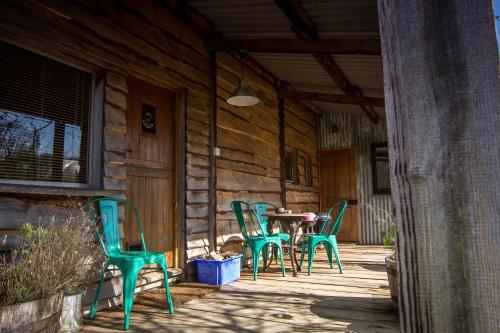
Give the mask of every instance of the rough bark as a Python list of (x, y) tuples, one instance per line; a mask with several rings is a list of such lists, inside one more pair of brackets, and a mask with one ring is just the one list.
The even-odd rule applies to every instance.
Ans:
[(500, 230), (500, 137), (497, 132), (500, 125), (500, 94), (498, 46), (496, 42), (491, 0), (459, 0), (441, 1), (425, 0), (405, 1), (379, 0), (379, 13), (385, 81), (385, 88), (391, 167), (391, 183), (396, 207), (398, 262), (400, 281), (400, 314), (402, 332), (498, 332), (500, 327), (500, 259), (499, 252)]

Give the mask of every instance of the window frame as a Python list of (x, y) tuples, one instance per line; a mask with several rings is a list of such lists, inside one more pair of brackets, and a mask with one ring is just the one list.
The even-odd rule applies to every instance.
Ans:
[(312, 186), (313, 185), (312, 176), (312, 158), (310, 154), (305, 154), (303, 155), (304, 167), (304, 185), (308, 186)]
[[(382, 187), (378, 183), (377, 177), (378, 171), (377, 167), (376, 154), (377, 148), (388, 148), (387, 142), (374, 142), (376, 143), (371, 143), (370, 147), (371, 153), (371, 163), (373, 194), (376, 195), (386, 195), (391, 194), (390, 184), (388, 188)], [(389, 161), (387, 167), (390, 168)], [(387, 159), (389, 156), (387, 153)]]
[[(291, 148), (286, 148), (285, 151), (284, 162), (283, 164), (284, 168), (283, 172), (284, 172), (285, 183), (290, 184), (297, 184), (297, 178), (298, 180), (297, 173), (297, 154), (295, 149)], [(292, 177), (291, 179), (287, 179), (287, 175), (286, 168), (287, 168), (286, 161), (286, 154), (289, 153), (291, 157), (291, 163), (290, 167), (291, 169)]]
[(101, 165), (102, 143), (102, 127), (104, 96), (104, 75), (100, 75), (96, 72), (74, 63), (59, 59), (51, 55), (29, 47), (4, 39), (0, 39), (0, 41), (10, 44), (11, 46), (19, 48), (87, 73), (91, 75), (91, 90), (89, 95), (89, 99), (90, 108), (88, 117), (87, 138), (88, 142), (87, 147), (87, 154), (86, 183), (59, 182), (53, 181), (38, 181), (18, 179), (12, 179), (0, 178), (0, 185), (16, 185), (25, 186), (31, 188), (59, 188), (97, 190), (101, 189)]

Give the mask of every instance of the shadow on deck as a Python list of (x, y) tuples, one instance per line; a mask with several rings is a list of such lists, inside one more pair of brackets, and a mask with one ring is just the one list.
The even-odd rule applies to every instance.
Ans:
[[(345, 273), (340, 275), (337, 268), (329, 269), (325, 253), (319, 252), (313, 267), (313, 273), (310, 277), (303, 273), (294, 279), (288, 266), (287, 276), (282, 278), (278, 269), (272, 269), (267, 273), (259, 272), (258, 281), (254, 282), (248, 269), (243, 271), (241, 280), (223, 287), (220, 291), (176, 307), (174, 315), (169, 315), (166, 310), (140, 305), (134, 305), (130, 328), (130, 332), (154, 332), (158, 331), (181, 332), (320, 332), (399, 332), (398, 317), (391, 302), (384, 265), (384, 258), (390, 252), (380, 246), (363, 246), (351, 244), (341, 244), (339, 250)], [(109, 310), (98, 312), (94, 321), (85, 320), (85, 332), (114, 332), (122, 330), (123, 316), (121, 307)]]

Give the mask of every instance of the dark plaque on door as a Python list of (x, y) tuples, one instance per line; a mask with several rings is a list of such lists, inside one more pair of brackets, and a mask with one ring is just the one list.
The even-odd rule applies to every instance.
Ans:
[(143, 133), (156, 134), (156, 108), (153, 106), (145, 104), (142, 104), (141, 117), (141, 125), (142, 131)]

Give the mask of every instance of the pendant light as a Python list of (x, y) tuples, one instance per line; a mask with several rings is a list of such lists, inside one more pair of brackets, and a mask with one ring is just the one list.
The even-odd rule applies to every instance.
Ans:
[(236, 90), (231, 94), (227, 100), (228, 104), (236, 106), (251, 106), (256, 104), (260, 102), (259, 98), (256, 95), (253, 90), (249, 87), (247, 83), (244, 79), (244, 66), (243, 62), (244, 54), (240, 52), (241, 72), (241, 77), (240, 82)]

